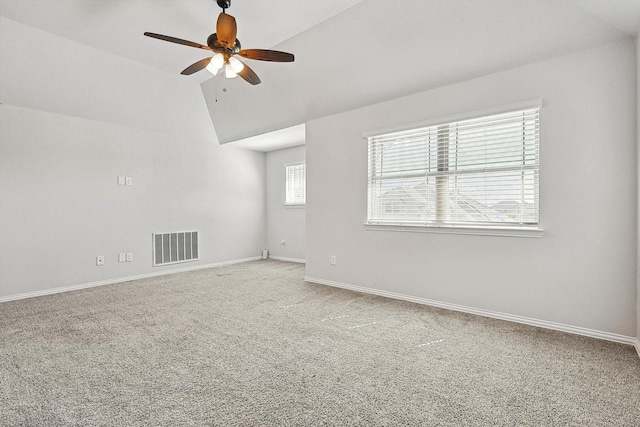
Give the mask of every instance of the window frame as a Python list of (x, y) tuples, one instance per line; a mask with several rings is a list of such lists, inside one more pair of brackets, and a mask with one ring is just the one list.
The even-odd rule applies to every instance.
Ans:
[[(366, 211), (365, 230), (372, 231), (423, 232), (432, 233), (463, 234), (498, 236), (525, 237), (542, 237), (544, 230), (541, 225), (540, 192), (540, 182), (538, 178), (537, 198), (538, 222), (534, 224), (511, 223), (503, 222), (492, 224), (457, 223), (453, 222), (439, 223), (435, 221), (428, 221), (417, 223), (408, 223), (378, 220), (370, 221), (370, 176), (367, 177)], [(530, 109), (538, 109), (541, 116), (542, 114), (543, 99), (535, 99), (519, 103), (438, 118), (427, 121), (417, 122), (394, 127), (364, 132), (363, 137), (367, 144), (367, 152), (369, 152), (369, 138), (416, 129), (443, 125), (466, 120)], [(369, 169), (371, 159), (367, 153), (367, 172)], [(538, 155), (539, 154), (540, 134), (538, 134)], [(538, 156), (538, 161), (537, 170), (540, 171), (540, 161)]]
[[(285, 183), (284, 206), (288, 208), (305, 207), (306, 205), (306, 162), (302, 161), (302, 162), (289, 163), (283, 165), (285, 178), (284, 177)], [(289, 175), (289, 168), (298, 167), (301, 166), (304, 168), (303, 179), (303, 202), (289, 202), (288, 196), (290, 195), (289, 188), (290, 184)]]

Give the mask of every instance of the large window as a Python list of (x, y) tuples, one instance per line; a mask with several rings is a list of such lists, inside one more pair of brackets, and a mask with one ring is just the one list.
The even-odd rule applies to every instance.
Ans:
[(285, 165), (286, 173), (286, 186), (285, 205), (304, 205), (306, 202), (306, 165), (304, 164)]
[(539, 108), (533, 108), (396, 132), (369, 136), (368, 224), (443, 226), (495, 226), (518, 227), (538, 224), (539, 212)]

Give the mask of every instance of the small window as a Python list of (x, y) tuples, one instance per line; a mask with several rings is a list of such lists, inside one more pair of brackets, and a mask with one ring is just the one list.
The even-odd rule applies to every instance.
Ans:
[(303, 162), (302, 164), (285, 165), (286, 171), (286, 190), (285, 205), (306, 205), (306, 166)]
[(368, 224), (419, 226), (492, 226), (509, 227), (538, 226), (539, 216), (539, 108), (522, 110), (368, 137), (369, 170), (368, 175)]

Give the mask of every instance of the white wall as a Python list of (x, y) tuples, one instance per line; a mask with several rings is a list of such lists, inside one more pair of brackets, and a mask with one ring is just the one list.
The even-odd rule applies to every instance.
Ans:
[[(533, 64), (309, 122), (306, 140), (308, 179), (306, 274), (309, 278), (369, 288), (610, 333), (631, 337), (636, 333), (636, 199), (635, 54), (633, 42), (627, 41)], [(367, 147), (362, 132), (531, 100), (542, 97), (540, 196), (541, 226), (546, 230), (542, 239), (380, 231), (365, 231), (367, 182)], [(330, 255), (337, 255), (337, 266), (330, 266)]]
[[(285, 169), (284, 165), (305, 162), (305, 146), (298, 146), (269, 152), (266, 157), (267, 215), (267, 247), (271, 257), (300, 260), (305, 260), (305, 226), (306, 207), (285, 207)], [(280, 244), (284, 239), (285, 245)]]
[[(265, 154), (219, 145), (199, 87), (170, 74), (4, 19), (0, 18), (0, 234), (0, 297), (156, 272), (177, 266), (152, 268), (152, 232), (200, 230), (200, 261), (178, 265), (188, 267), (259, 256), (265, 242)], [(133, 263), (117, 263), (119, 252), (133, 252)], [(117, 186), (117, 176), (133, 177), (133, 187)], [(105, 255), (106, 265), (99, 267), (95, 264), (96, 255)]]

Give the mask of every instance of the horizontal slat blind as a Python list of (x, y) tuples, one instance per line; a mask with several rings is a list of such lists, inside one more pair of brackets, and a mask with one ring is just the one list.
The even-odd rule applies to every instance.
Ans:
[(285, 205), (302, 205), (306, 203), (306, 164), (298, 164), (294, 165), (286, 165), (286, 190)]
[(489, 224), (521, 225), (538, 223), (539, 213), (538, 179), (539, 171), (539, 108), (534, 108), (369, 137), (368, 223), (377, 223), (417, 225), (464, 224), (476, 225)]

